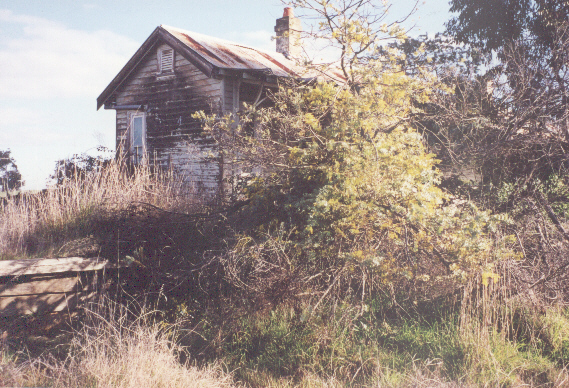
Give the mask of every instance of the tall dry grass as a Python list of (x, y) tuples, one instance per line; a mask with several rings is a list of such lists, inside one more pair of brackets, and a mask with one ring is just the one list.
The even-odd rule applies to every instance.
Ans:
[(151, 321), (152, 314), (143, 312), (136, 318), (132, 318), (132, 313), (121, 308), (111, 302), (105, 301), (105, 308), (87, 312), (84, 327), (75, 333), (66, 358), (62, 360), (48, 354), (35, 359), (19, 362), (14, 355), (9, 355), (5, 350), (0, 353), (0, 386), (43, 386), (73, 388), (86, 387), (109, 387), (136, 388), (167, 387), (171, 388), (186, 387), (190, 388), (227, 387), (233, 386), (231, 375), (224, 373), (219, 365), (196, 367), (187, 362), (181, 362), (180, 357), (185, 351), (174, 343), (177, 335), (176, 326), (162, 324)]
[(191, 188), (171, 171), (165, 171), (146, 165), (128, 169), (121, 160), (114, 160), (109, 163), (88, 173), (84, 177), (64, 180), (62, 184), (50, 188), (41, 193), (20, 195), (0, 202), (0, 259), (5, 259), (48, 256), (59, 256), (62, 248), (71, 241), (89, 236), (97, 231), (97, 222), (116, 216), (137, 204), (144, 204), (151, 207), (155, 206), (168, 211), (190, 212), (200, 207), (201, 203)]
[(519, 289), (513, 283), (511, 267), (506, 262), (497, 269), (501, 276), (494, 281), (484, 282), (479, 278), (472, 279), (464, 287), (460, 315), (460, 334), (466, 350), (469, 373), (469, 380), (478, 385), (491, 386), (543, 386), (564, 387), (569, 386), (569, 317), (566, 306), (547, 304), (539, 301), (531, 288)]

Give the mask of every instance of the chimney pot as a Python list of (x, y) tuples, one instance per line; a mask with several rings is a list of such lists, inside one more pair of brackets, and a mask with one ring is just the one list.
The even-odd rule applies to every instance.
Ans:
[(284, 8), (283, 17), (294, 17), (294, 12), (293, 8), (289, 7), (285, 7), (287, 8)]

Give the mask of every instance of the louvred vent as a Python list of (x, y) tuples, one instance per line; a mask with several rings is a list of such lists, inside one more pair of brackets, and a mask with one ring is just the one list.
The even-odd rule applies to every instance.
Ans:
[(171, 49), (166, 49), (161, 51), (160, 60), (160, 72), (163, 73), (168, 72), (172, 72), (174, 67), (174, 51)]

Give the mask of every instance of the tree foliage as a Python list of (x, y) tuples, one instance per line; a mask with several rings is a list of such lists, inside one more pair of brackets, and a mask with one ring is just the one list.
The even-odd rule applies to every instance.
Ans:
[[(521, 188), (513, 191), (514, 196), (532, 195), (533, 189), (553, 175), (564, 176), (566, 172), (566, 156), (569, 144), (569, 73), (567, 67), (569, 56), (569, 3), (565, 1), (534, 0), (525, 2), (483, 1), (466, 2), (455, 0), (452, 4), (452, 10), (461, 13), (447, 24), (448, 30), (457, 40), (488, 50), (495, 50), (498, 55), (497, 60), (488, 64), (486, 74), (462, 78), (463, 92), (441, 98), (437, 102), (440, 107), (446, 106), (446, 117), (454, 117), (454, 125), (440, 123), (439, 127), (469, 128), (470, 133), (478, 140), (467, 147), (463, 147), (463, 151), (477, 156), (477, 163), (487, 181), (497, 187), (503, 184), (515, 184)], [(472, 88), (477, 78), (491, 82), (491, 88), (484, 97), (480, 87)], [(500, 18), (500, 23), (493, 24), (488, 14), (494, 13), (499, 17), (505, 11), (512, 18)], [(502, 29), (506, 27), (517, 32), (503, 33)], [(517, 199), (510, 198), (510, 204)]]
[(114, 151), (110, 150), (105, 147), (99, 146), (97, 150), (99, 154), (95, 156), (86, 153), (78, 154), (74, 154), (72, 157), (56, 161), (54, 172), (50, 177), (57, 185), (61, 185), (65, 180), (84, 180), (88, 173), (99, 171), (107, 166), (114, 156)]
[(569, 10), (569, 3), (565, 0), (451, 0), (450, 12), (459, 13), (447, 23), (447, 31), (460, 42), (472, 44), (482, 47), (487, 51), (499, 49), (513, 41), (523, 39), (531, 40), (533, 44), (544, 47), (551, 47), (555, 45), (555, 32), (561, 25), (566, 23)]
[(456, 175), (445, 183), (452, 191), (474, 200), (481, 206), (499, 212), (507, 212), (514, 221), (510, 228), (516, 235), (525, 258), (523, 270), (510, 268), (516, 279), (518, 292), (533, 287), (533, 291), (539, 290), (544, 298), (554, 295), (557, 301), (568, 300), (567, 277), (569, 238), (566, 227), (569, 204), (569, 183), (567, 157), (569, 149), (569, 74), (567, 67), (569, 56), (569, 4), (565, 1), (534, 0), (521, 2), (501, 1), (471, 1), (453, 0), (451, 10), (459, 13), (447, 25), (448, 32), (457, 40), (494, 58), (484, 66), (484, 72), (454, 71), (455, 93), (436, 93), (423, 108), (419, 124), (430, 136), (429, 145)]
[(488, 51), (493, 49), (498, 55), (499, 60), (489, 72), (495, 76), (494, 84), (502, 86), (494, 93), (496, 104), (500, 109), (502, 117), (509, 116), (507, 128), (502, 134), (502, 139), (510, 139), (520, 132), (551, 133), (555, 136), (559, 134), (564, 142), (569, 142), (569, 81), (567, 64), (569, 57), (568, 45), (569, 41), (569, 1), (545, 0), (506, 1), (496, 0), (472, 1), (452, 0), (451, 11), (460, 13), (447, 24), (448, 32), (459, 41)]
[(6, 150), (4, 151), (0, 150), (0, 191), (6, 191), (17, 190), (23, 185), (21, 174), (18, 170), (18, 168), (14, 159), (11, 155), (11, 150)]
[[(346, 84), (315, 81), (309, 84), (291, 82), (283, 85), (273, 97), (274, 107), (261, 109), (250, 108), (237, 126), (230, 115), (224, 119), (202, 116), (224, 155), (224, 160), (234, 165), (236, 171), (246, 172), (240, 194), (247, 204), (242, 210), (246, 220), (253, 220), (246, 245), (239, 245), (240, 261), (244, 256), (265, 257), (249, 245), (274, 235), (286, 242), (288, 263), (282, 264), (295, 268), (313, 268), (307, 272), (314, 277), (356, 268), (371, 272), (375, 281), (391, 283), (405, 278), (413, 282), (448, 279), (464, 279), (472, 273), (490, 273), (496, 257), (510, 255), (508, 239), (500, 239), (497, 227), (502, 218), (481, 211), (466, 201), (457, 201), (438, 187), (441, 178), (434, 156), (426, 151), (421, 134), (414, 129), (413, 116), (418, 113), (418, 103), (425, 103), (440, 89), (447, 89), (428, 68), (418, 66), (412, 74), (407, 74), (399, 63), (403, 56), (397, 49), (381, 50), (378, 37), (369, 45), (369, 34), (352, 34), (353, 18), (334, 18), (334, 28), (326, 30), (330, 24), (325, 15), (324, 25), (329, 38), (335, 42), (350, 41), (350, 45), (343, 47), (343, 54), (352, 58), (350, 63), (362, 63), (361, 52), (347, 47), (366, 47), (365, 66), (345, 67), (348, 75)], [(333, 2), (311, 2), (327, 10), (339, 5)], [(391, 36), (388, 30), (383, 37)]]
[(348, 82), (352, 84), (357, 82), (358, 68), (363, 66), (375, 57), (376, 52), (380, 45), (396, 39), (402, 39), (405, 35), (405, 30), (399, 25), (404, 21), (416, 10), (416, 4), (407, 15), (397, 20), (389, 20), (389, 11), (390, 5), (386, 3), (379, 3), (373, 0), (346, 0), (332, 1), (310, 0), (291, 0), (288, 4), (303, 11), (306, 17), (317, 21), (304, 36), (313, 40), (322, 40), (326, 42), (328, 47), (336, 48), (339, 54), (333, 64), (339, 68)]

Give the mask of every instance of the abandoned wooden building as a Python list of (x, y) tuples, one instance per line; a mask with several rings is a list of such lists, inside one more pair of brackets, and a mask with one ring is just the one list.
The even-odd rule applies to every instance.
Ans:
[(220, 153), (216, 150), (211, 138), (203, 135), (199, 121), (191, 116), (199, 110), (217, 114), (238, 113), (244, 102), (250, 104), (261, 101), (269, 90), (277, 88), (279, 79), (290, 77), (303, 78), (303, 70), (294, 60), (301, 52), (300, 42), (301, 24), (299, 19), (295, 18), (290, 8), (286, 8), (283, 17), (277, 20), (275, 28), (277, 53), (266, 51), (164, 25), (158, 26), (97, 99), (97, 108), (116, 109), (116, 134), (117, 150), (127, 156), (132, 163), (142, 163), (148, 160), (160, 166), (172, 168), (183, 176), (198, 191), (210, 196), (219, 194), (223, 187), (224, 171)]

